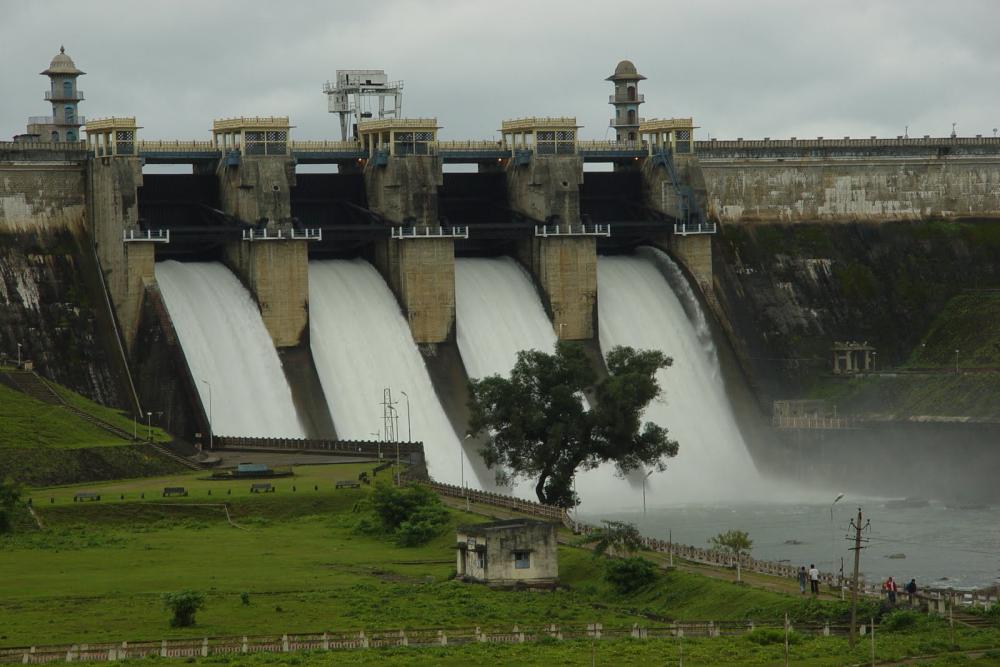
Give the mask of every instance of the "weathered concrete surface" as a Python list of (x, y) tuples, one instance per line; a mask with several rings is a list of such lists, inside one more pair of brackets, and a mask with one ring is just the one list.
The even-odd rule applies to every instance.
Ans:
[(52, 231), (58, 229), (82, 230), (86, 211), (85, 162), (80, 161), (17, 163), (5, 162), (0, 154), (0, 232), (13, 233), (32, 231)]
[(291, 219), (290, 189), (295, 186), (295, 166), (293, 160), (285, 156), (243, 156), (239, 165), (227, 167), (223, 159), (217, 168), (220, 203), (223, 210), (243, 221), (255, 224), (265, 219), (270, 222), (285, 222)]
[(106, 308), (88, 238), (78, 228), (76, 235), (64, 228), (11, 234), (0, 232), (0, 353), (16, 360), (18, 342), (22, 347), (22, 359), (31, 359), (39, 373), (100, 403), (123, 408), (130, 405), (113, 330), (114, 325)]
[(693, 277), (704, 295), (710, 302), (714, 302), (714, 283), (713, 270), (712, 235), (704, 234), (686, 236), (674, 235), (670, 237), (669, 246), (674, 257), (683, 264), (683, 265)]
[(988, 139), (930, 140), (900, 141), (898, 146), (880, 146), (880, 140), (860, 140), (793, 142), (699, 142), (698, 150), (707, 185), (710, 215), (724, 222), (755, 221), (866, 221), (965, 217), (1000, 217), (1000, 142)]
[(254, 296), (260, 308), (263, 321), (277, 348), (295, 347), (301, 342), (308, 328), (308, 255), (307, 242), (299, 240), (282, 240), (278, 241), (235, 241), (227, 244), (224, 251), (225, 261)]
[(507, 172), (509, 204), (512, 209), (536, 220), (544, 221), (556, 215), (562, 224), (576, 224), (580, 222), (580, 186), (583, 182), (583, 161), (579, 156), (536, 156), (526, 165), (514, 165), (512, 160)]
[(534, 237), (518, 243), (518, 259), (530, 270), (542, 291), (545, 303), (559, 340), (586, 340), (595, 336), (595, 328), (597, 297), (597, 251), (596, 237), (586, 237), (554, 237), (542, 238)]
[(391, 156), (385, 166), (375, 166), (372, 160), (366, 165), (364, 174), (368, 205), (371, 210), (394, 222), (401, 222), (409, 219), (419, 226), (438, 226), (438, 204), (437, 189), (443, 183), (442, 162), (438, 156)]
[(88, 190), (89, 226), (94, 238), (97, 251), (124, 341), (130, 352), (134, 343), (145, 289), (144, 281), (154, 280), (154, 243), (123, 243), (123, 230), (136, 228), (138, 223), (138, 204), (137, 189), (143, 183), (139, 158), (113, 157), (90, 161)]
[(455, 319), (455, 292), (454, 243), (452, 239), (419, 238), (403, 240), (381, 240), (375, 246), (375, 264), (400, 302), (408, 321), (414, 339), (418, 344), (439, 343), (447, 341), (453, 336)]

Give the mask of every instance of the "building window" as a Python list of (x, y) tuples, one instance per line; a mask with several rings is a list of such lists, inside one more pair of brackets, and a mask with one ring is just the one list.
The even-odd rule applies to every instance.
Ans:
[(636, 111), (633, 109), (628, 109), (628, 124), (632, 125), (636, 124)]
[(75, 133), (71, 130), (66, 132), (66, 141), (70, 142), (74, 142), (77, 140), (76, 137)]
[(477, 567), (481, 570), (485, 570), (486, 566), (486, 556), (485, 552), (476, 552), (477, 562)]
[(60, 141), (59, 140), (59, 136), (57, 131), (52, 131), (51, 134), (51, 141), (56, 142)]
[(72, 82), (69, 80), (63, 80), (63, 95), (65, 99), (72, 99)]
[(515, 551), (514, 553), (515, 569), (530, 569), (530, 552), (526, 551)]
[(74, 108), (70, 105), (66, 105), (64, 108), (64, 116), (66, 123), (71, 124), (75, 122), (75, 112)]

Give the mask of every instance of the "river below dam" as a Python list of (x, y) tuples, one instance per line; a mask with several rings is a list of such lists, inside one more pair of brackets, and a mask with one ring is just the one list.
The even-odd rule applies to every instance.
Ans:
[(853, 563), (852, 545), (847, 539), (850, 522), (860, 506), (872, 527), (863, 534), (869, 541), (861, 556), (861, 570), (868, 582), (881, 581), (892, 575), (901, 586), (915, 577), (919, 586), (964, 589), (1000, 584), (1000, 529), (996, 521), (998, 507), (958, 508), (935, 502), (922, 506), (901, 507), (883, 499), (846, 497), (834, 506), (831, 520), (831, 504), (790, 502), (784, 503), (747, 503), (735, 505), (690, 504), (686, 505), (649, 505), (643, 515), (641, 491), (634, 493), (635, 510), (596, 513), (580, 512), (579, 519), (596, 524), (602, 519), (627, 521), (636, 524), (644, 535), (666, 539), (671, 536), (676, 543), (707, 548), (709, 538), (729, 529), (747, 530), (753, 542), (752, 556), (758, 559), (788, 562), (794, 566), (815, 564), (823, 571), (840, 572), (842, 557), (845, 575), (850, 576)]

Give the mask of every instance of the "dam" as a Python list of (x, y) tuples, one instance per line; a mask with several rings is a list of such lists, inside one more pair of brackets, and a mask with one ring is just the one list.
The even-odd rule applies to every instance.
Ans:
[[(465, 435), (463, 409), (468, 379), (509, 371), (520, 349), (551, 349), (557, 340), (583, 343), (599, 368), (602, 354), (619, 343), (662, 350), (676, 359), (661, 379), (666, 396), (648, 412), (683, 442), (676, 475), (606, 482), (612, 471), (601, 470), (589, 495), (601, 502), (648, 485), (651, 494), (752, 493), (757, 466), (722, 370), (729, 362), (764, 402), (785, 398), (756, 380), (771, 359), (741, 339), (772, 334), (740, 298), (755, 269), (730, 259), (739, 230), (765, 225), (990, 220), (1000, 217), (1000, 140), (991, 137), (699, 140), (694, 118), (640, 118), (639, 72), (624, 60), (611, 75), (614, 140), (584, 140), (575, 116), (532, 116), (500, 120), (499, 138), (446, 139), (437, 118), (363, 118), (340, 140), (297, 140), (288, 116), (245, 116), (212, 120), (209, 139), (170, 141), (143, 138), (138, 119), (125, 115), (87, 121), (85, 141), (19, 141), (0, 144), (2, 230), (80, 229), (102, 284), (115, 345), (132, 382), (131, 411), (162, 405), (179, 435), (210, 448), (211, 435), (384, 440), (383, 391), (392, 389), (394, 415), (408, 424), (392, 433), (423, 442), (429, 471), (438, 480), (494, 488)], [(181, 165), (191, 173), (150, 173), (151, 165)]]

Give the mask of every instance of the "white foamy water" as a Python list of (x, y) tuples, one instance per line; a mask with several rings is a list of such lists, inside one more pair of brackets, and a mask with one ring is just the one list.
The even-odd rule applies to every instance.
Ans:
[(401, 391), (409, 396), (413, 440), (423, 442), (429, 472), (436, 480), (458, 484), (461, 477), (461, 446), (438, 400), (422, 357), (412, 338), (409, 327), (393, 294), (374, 267), (361, 259), (310, 261), (309, 266), (310, 340), (316, 367), (338, 435), (344, 439), (376, 439), (383, 423), (383, 390), (389, 386), (398, 404), (402, 434), (406, 433), (406, 406)]
[(265, 328), (255, 301), (236, 276), (220, 263), (184, 263), (171, 260), (156, 263), (155, 274), (166, 307), (169, 313), (206, 412), (211, 414), (213, 433), (220, 435), (265, 437), (304, 437), (286, 378), (271, 338)]
[(457, 342), (468, 376), (477, 379), (496, 374), (508, 376), (515, 363), (518, 351), (532, 349), (552, 353), (556, 342), (555, 333), (529, 275), (512, 257), (493, 258), (455, 258), (456, 288)]
[[(659, 251), (647, 249), (634, 256), (601, 256), (598, 260), (599, 339), (604, 354), (617, 345), (659, 350), (673, 358), (673, 365), (656, 375), (663, 394), (646, 408), (644, 418), (666, 427), (680, 445), (678, 457), (669, 460), (667, 472), (653, 473), (646, 485), (647, 505), (699, 502), (728, 502), (768, 498), (768, 492), (750, 457), (725, 391), (714, 344), (702, 310), (686, 281), (671, 260)], [(608, 481), (604, 468), (581, 475), (578, 484), (587, 511), (599, 507), (642, 507), (641, 482)], [(674, 274), (669, 284), (657, 265)]]

